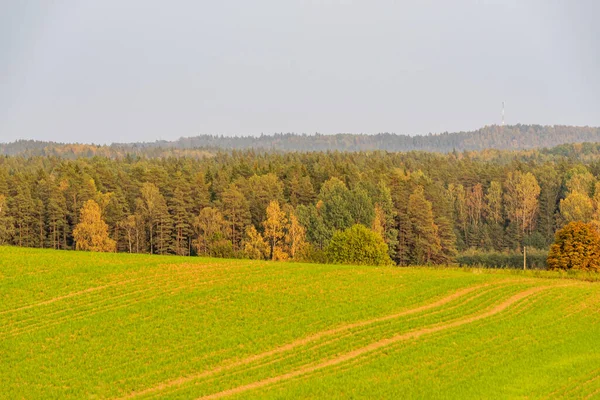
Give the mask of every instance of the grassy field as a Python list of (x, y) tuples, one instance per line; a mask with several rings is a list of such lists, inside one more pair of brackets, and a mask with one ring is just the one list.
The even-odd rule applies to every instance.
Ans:
[(341, 266), (212, 259), (49, 251), (0, 247), (0, 398), (146, 399), (151, 398), (390, 398), (600, 398), (600, 283), (558, 278), (558, 274), (448, 269)]

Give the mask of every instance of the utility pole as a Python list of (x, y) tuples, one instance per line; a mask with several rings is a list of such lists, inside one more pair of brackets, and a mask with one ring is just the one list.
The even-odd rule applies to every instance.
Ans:
[(524, 244), (523, 249), (523, 256), (524, 254), (523, 263), (523, 269), (526, 270), (526, 247)]

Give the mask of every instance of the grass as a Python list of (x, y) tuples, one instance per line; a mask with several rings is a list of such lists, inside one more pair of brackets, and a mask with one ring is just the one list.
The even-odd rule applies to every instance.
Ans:
[(467, 269), (367, 267), (115, 254), (99, 254), (0, 247), (0, 398), (144, 399), (151, 398), (424, 398), (571, 398), (600, 397), (600, 287), (593, 275), (535, 271)]

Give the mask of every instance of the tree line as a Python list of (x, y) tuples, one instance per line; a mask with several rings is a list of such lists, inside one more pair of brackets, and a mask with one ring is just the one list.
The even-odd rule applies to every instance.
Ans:
[[(448, 153), (455, 151), (478, 151), (486, 149), (513, 150), (522, 150), (550, 148), (565, 144), (576, 144), (572, 146), (568, 145), (554, 151), (540, 150), (549, 154), (578, 153), (583, 142), (594, 143), (600, 142), (600, 128), (589, 127), (525, 125), (518, 124), (510, 126), (487, 126), (473, 131), (410, 136), (390, 133), (379, 133), (375, 135), (342, 133), (333, 135), (281, 133), (270, 135), (231, 137), (219, 135), (204, 135), (170, 141), (160, 141), (145, 143), (118, 143), (110, 145), (101, 145), (71, 144), (26, 140), (4, 144), (0, 143), (0, 155), (48, 156), (57, 156), (69, 158), (101, 156), (115, 158), (131, 155), (149, 157), (190, 157), (201, 158), (222, 150), (299, 151), (373, 151), (377, 150), (392, 151), (424, 151)], [(598, 145), (593, 149), (597, 155)]]
[[(389, 259), (397, 265), (451, 263), (458, 252), (470, 249), (485, 251), (520, 251), (523, 246), (547, 249), (553, 241), (556, 230), (572, 221), (594, 222), (600, 220), (600, 166), (597, 162), (583, 163), (570, 158), (507, 154), (490, 160), (483, 154), (456, 153), (440, 154), (418, 152), (400, 153), (381, 152), (329, 153), (265, 153), (246, 151), (217, 153), (212, 157), (201, 158), (171, 157), (162, 159), (93, 157), (71, 160), (55, 157), (0, 157), (0, 244), (59, 249), (81, 248), (86, 232), (104, 227), (94, 225), (100, 217), (110, 241), (99, 245), (121, 252), (324, 261), (332, 256), (332, 246), (353, 241), (340, 235), (346, 231), (367, 237), (364, 232), (351, 228), (359, 224), (377, 234), (385, 243)], [(89, 230), (81, 228), (82, 221), (88, 224)]]

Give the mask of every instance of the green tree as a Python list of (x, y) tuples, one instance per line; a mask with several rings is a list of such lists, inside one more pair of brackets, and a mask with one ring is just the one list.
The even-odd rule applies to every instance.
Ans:
[(596, 179), (585, 167), (581, 166), (580, 167), (572, 169), (567, 173), (567, 180), (565, 185), (570, 192), (578, 192), (585, 195), (590, 196), (593, 190)]
[(588, 195), (579, 191), (573, 191), (566, 198), (560, 201), (560, 212), (563, 219), (566, 223), (577, 221), (588, 222), (592, 220), (594, 213), (594, 206), (592, 200), (588, 196)]
[(4, 245), (4, 244), (8, 243), (12, 235), (14, 228), (12, 218), (7, 215), (7, 207), (6, 196), (0, 193), (0, 245)]
[(192, 231), (192, 223), (193, 219), (192, 214), (192, 210), (191, 191), (185, 183), (179, 182), (178, 187), (175, 188), (173, 195), (169, 202), (169, 209), (173, 222), (173, 226), (175, 234), (174, 247), (175, 254), (185, 256), (190, 254), (191, 239)]
[(138, 203), (141, 208), (141, 213), (145, 218), (149, 231), (149, 246), (151, 255), (155, 253), (162, 254), (166, 253), (170, 247), (170, 239), (171, 235), (170, 222), (167, 205), (164, 197), (160, 192), (157, 186), (151, 182), (147, 182), (142, 185), (141, 192), (141, 202)]
[(198, 254), (206, 256), (214, 254), (213, 249), (216, 243), (219, 243), (226, 238), (224, 233), (227, 229), (226, 223), (221, 213), (218, 209), (211, 207), (206, 207), (201, 210), (199, 214), (195, 219), (194, 226), (197, 236), (194, 245)]
[(411, 262), (418, 264), (431, 264), (441, 252), (441, 245), (438, 233), (438, 228), (434, 221), (431, 202), (426, 199), (424, 193), (423, 188), (419, 186), (415, 190), (409, 197), (408, 206), (408, 215), (411, 225), (413, 241), (411, 251)]
[(345, 229), (349, 227), (353, 224), (354, 219), (349, 206), (349, 202), (350, 192), (344, 183), (337, 178), (333, 177), (324, 183), (320, 191), (318, 198), (321, 202), (323, 221), (328, 231), (332, 232)]
[(486, 208), (486, 218), (490, 223), (495, 224), (500, 224), (503, 219), (502, 187), (500, 182), (492, 181), (488, 190), (485, 197)]
[(384, 265), (392, 265), (393, 263), (389, 256), (387, 245), (380, 235), (360, 224), (357, 224), (345, 230), (336, 232), (327, 247), (326, 252), (329, 262), (340, 264), (371, 265), (375, 266)]
[(300, 224), (306, 227), (307, 231), (307, 238), (310, 243), (315, 246), (316, 249), (321, 250), (325, 248), (333, 234), (333, 233), (325, 224), (322, 213), (322, 202), (318, 202), (317, 206), (313, 205), (299, 205), (296, 211)]
[(235, 184), (230, 184), (228, 188), (223, 192), (221, 198), (222, 212), (228, 224), (228, 235), (231, 241), (232, 247), (236, 252), (239, 249), (243, 234), (247, 225), (249, 225), (251, 221), (251, 216), (248, 202), (242, 193)]
[(271, 201), (275, 200), (282, 204), (284, 200), (283, 191), (283, 184), (276, 175), (272, 173), (269, 173), (264, 175), (253, 175), (248, 181), (248, 188), (245, 192), (246, 198), (248, 199), (251, 216), (251, 221), (254, 226), (259, 226), (261, 222), (265, 219), (266, 214), (266, 210)]
[(309, 176), (301, 176), (295, 175), (290, 179), (289, 190), (289, 196), (290, 204), (295, 207), (299, 205), (308, 205), (314, 200), (315, 196), (315, 191)]

